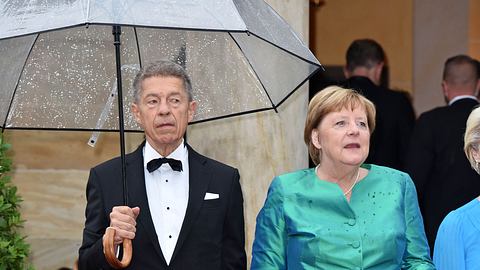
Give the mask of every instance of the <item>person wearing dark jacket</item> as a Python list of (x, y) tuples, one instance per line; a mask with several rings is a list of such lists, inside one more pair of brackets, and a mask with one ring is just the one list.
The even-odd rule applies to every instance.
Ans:
[(424, 220), (426, 234), (432, 251), (439, 225), (448, 213), (470, 201), (480, 193), (480, 176), (471, 167), (463, 151), (463, 138), (465, 131), (466, 121), (473, 108), (479, 104), (476, 97), (480, 85), (477, 70), (476, 62), (467, 55), (458, 55), (450, 58), (445, 62), (442, 85), (443, 93), (448, 105), (435, 108), (420, 115), (413, 133), (407, 157), (406, 171), (410, 174), (416, 186), (419, 199), (419, 203)]
[(347, 79), (343, 86), (357, 90), (373, 103), (377, 111), (376, 122), (377, 124), (375, 132), (371, 135), (370, 152), (365, 162), (386, 166), (401, 170), (404, 169), (406, 151), (415, 122), (415, 114), (411, 103), (408, 97), (402, 92), (391, 90), (380, 85), (382, 72), (386, 61), (385, 53), (382, 48), (376, 41), (369, 39), (359, 39), (353, 41), (349, 47), (346, 54), (346, 65), (344, 72)]
[(183, 138), (188, 124), (193, 118), (197, 103), (192, 98), (192, 89), (190, 80), (186, 72), (181, 66), (169, 61), (158, 61), (143, 68), (137, 75), (133, 84), (135, 99), (131, 109), (136, 120), (144, 130), (146, 139), (133, 153), (126, 155), (126, 174), (129, 204), (123, 205), (121, 167), (120, 157), (101, 164), (91, 169), (87, 187), (87, 195), (86, 218), (82, 244), (79, 250), (79, 270), (114, 269), (107, 264), (102, 244), (107, 227), (114, 228), (115, 232), (114, 244), (119, 245), (126, 239), (131, 239), (133, 248), (133, 255), (130, 265), (125, 269), (159, 269), (181, 270), (186, 269), (213, 270), (246, 270), (246, 262), (243, 200), (238, 170), (197, 153)]

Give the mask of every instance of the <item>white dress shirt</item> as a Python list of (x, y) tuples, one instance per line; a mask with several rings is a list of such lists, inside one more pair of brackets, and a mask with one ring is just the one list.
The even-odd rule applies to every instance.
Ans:
[(175, 248), (185, 215), (188, 202), (189, 186), (189, 175), (188, 152), (187, 148), (183, 142), (167, 157), (176, 159), (182, 162), (183, 171), (179, 172), (173, 170), (168, 163), (163, 164), (156, 170), (151, 173), (147, 170), (147, 164), (150, 160), (163, 157), (146, 141), (143, 152), (144, 156), (144, 169), (145, 181), (148, 203), (155, 229), (161, 249), (167, 263), (169, 264)]
[(448, 105), (451, 105), (458, 100), (467, 98), (471, 99), (476, 100), (478, 101), (476, 97), (471, 95), (459, 95), (461, 96), (457, 96), (453, 98), (453, 99), (449, 101)]

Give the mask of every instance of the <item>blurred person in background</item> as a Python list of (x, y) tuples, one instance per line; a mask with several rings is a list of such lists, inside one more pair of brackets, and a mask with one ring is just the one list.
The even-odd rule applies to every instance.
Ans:
[(435, 239), (439, 225), (449, 212), (465, 204), (480, 194), (480, 176), (472, 170), (463, 150), (463, 139), (467, 118), (473, 108), (479, 104), (476, 97), (480, 86), (476, 61), (466, 55), (456, 55), (447, 59), (444, 66), (443, 77), (441, 85), (447, 105), (422, 113), (417, 121), (411, 140), (406, 162), (406, 170), (412, 178), (416, 186), (419, 199), (419, 203), (423, 216), (427, 238), (432, 251), (434, 250)]

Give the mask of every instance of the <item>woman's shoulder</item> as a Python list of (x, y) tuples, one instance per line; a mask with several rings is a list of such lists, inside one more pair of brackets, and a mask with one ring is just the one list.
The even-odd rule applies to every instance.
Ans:
[(362, 168), (369, 170), (368, 177), (375, 178), (376, 178), (381, 181), (389, 181), (390, 183), (393, 181), (403, 185), (407, 182), (407, 184), (413, 183), (409, 175), (406, 173), (402, 171), (388, 167), (372, 164), (364, 164), (363, 163)]
[(480, 230), (480, 202), (477, 198), (473, 200), (455, 210), (452, 211), (445, 217), (440, 226), (440, 228), (451, 230), (455, 230), (466, 229), (465, 227), (472, 227), (472, 229)]
[(314, 168), (305, 168), (307, 169), (303, 169), (282, 174), (275, 177), (274, 181), (279, 181), (279, 182), (291, 184), (296, 182), (307, 177), (309, 177), (315, 174)]
[(480, 245), (480, 201), (476, 198), (457, 209), (450, 212), (444, 219), (440, 225), (435, 242), (434, 257), (434, 261), (438, 269), (477, 269), (480, 261), (480, 256), (478, 256), (478, 252)]
[(363, 164), (362, 167), (371, 171), (378, 174), (390, 175), (397, 176), (403, 176), (401, 177), (408, 175), (408, 174), (402, 171), (392, 168), (384, 166), (372, 164)]
[(303, 191), (302, 185), (302, 181), (306, 178), (310, 178), (315, 175), (314, 169), (304, 169), (302, 170), (294, 171), (276, 176), (272, 181), (269, 187), (267, 197), (267, 202), (265, 206), (280, 205), (285, 197), (289, 197), (293, 194)]
[(288, 190), (294, 190), (296, 185), (303, 185), (305, 180), (306, 179), (311, 178), (315, 176), (315, 173), (314, 168), (306, 168), (308, 169), (303, 169), (282, 174), (275, 177), (272, 181), (270, 188), (273, 189), (279, 189), (283, 190), (284, 188), (282, 187), (288, 187)]
[(476, 198), (471, 201), (448, 214), (451, 215), (453, 219), (454, 218), (461, 220), (465, 219), (466, 220), (473, 226), (478, 230), (480, 231), (480, 202), (478, 198)]

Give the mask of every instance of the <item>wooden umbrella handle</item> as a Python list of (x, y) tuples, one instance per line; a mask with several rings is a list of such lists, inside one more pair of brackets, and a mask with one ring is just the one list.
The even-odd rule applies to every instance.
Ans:
[(116, 257), (115, 246), (114, 244), (115, 230), (113, 227), (107, 227), (103, 240), (104, 253), (107, 261), (113, 268), (118, 269), (122, 269), (128, 267), (131, 261), (132, 255), (132, 243), (130, 239), (123, 239), (123, 257), (121, 261)]

